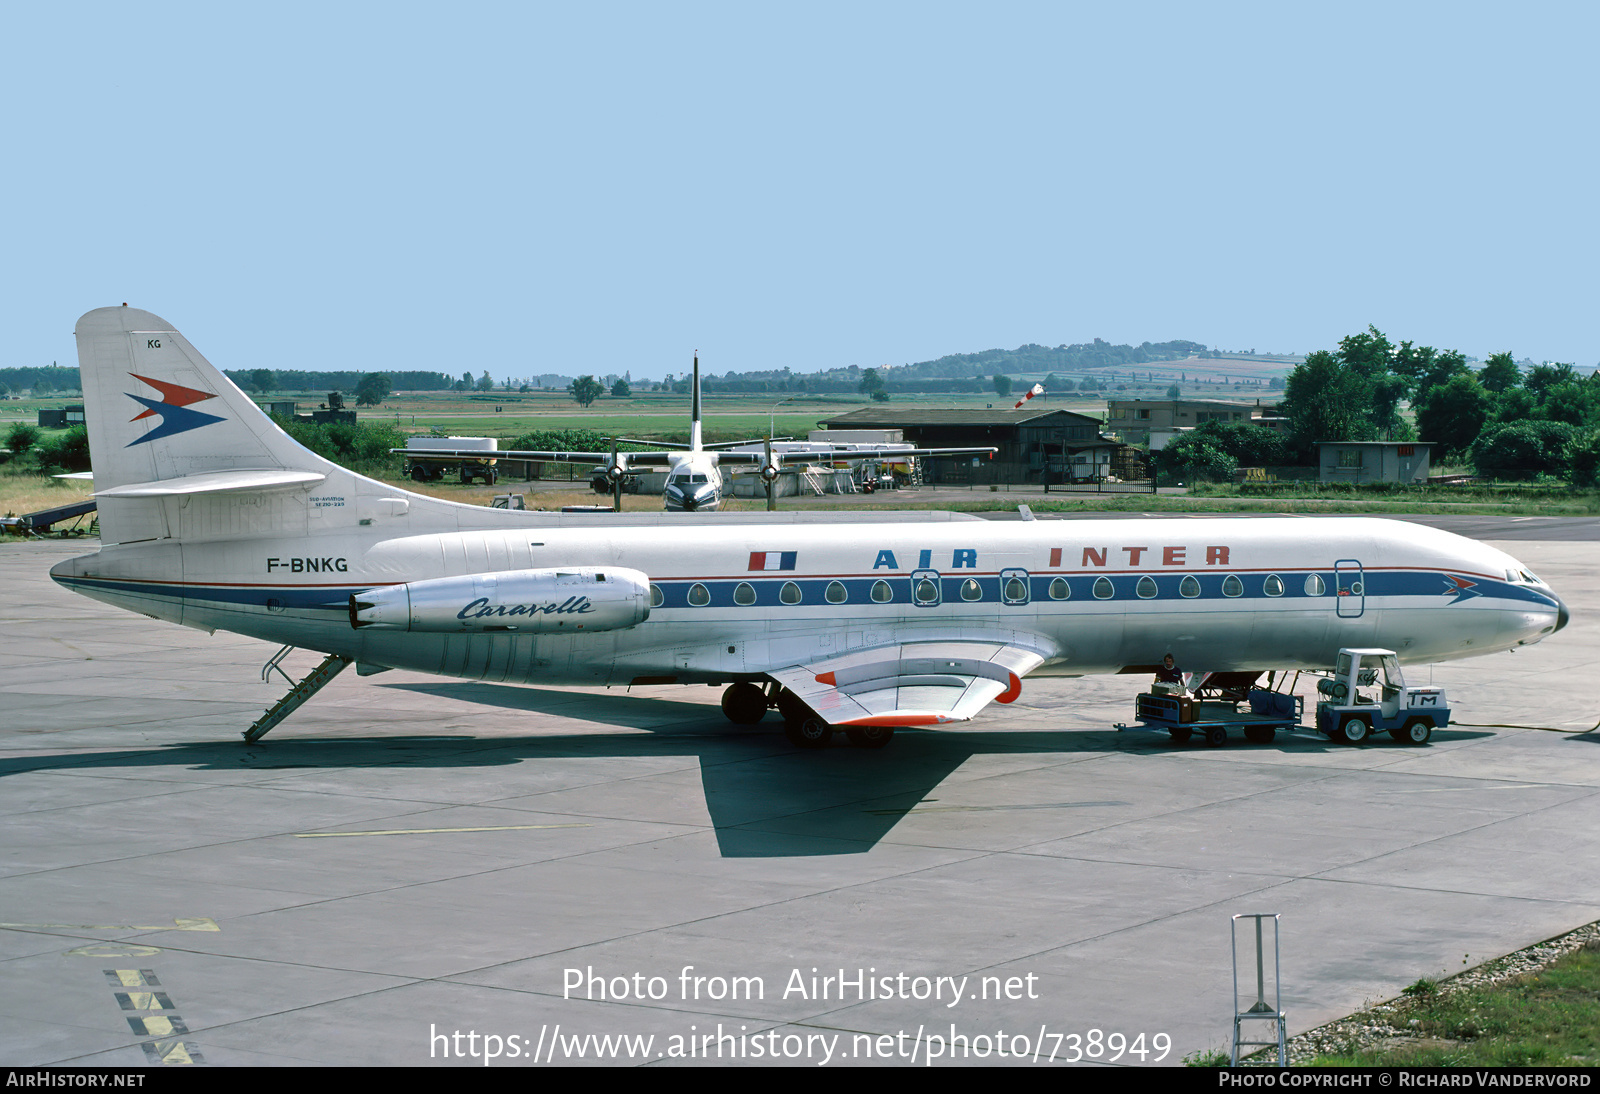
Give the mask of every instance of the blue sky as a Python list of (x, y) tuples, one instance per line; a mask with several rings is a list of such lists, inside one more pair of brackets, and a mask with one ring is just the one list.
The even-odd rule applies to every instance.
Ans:
[(1023, 343), (1191, 339), (1222, 348), (1306, 353), (1373, 324), (1398, 341), (1596, 364), (1596, 95), (1590, 70), (1600, 11), (1594, 4), (730, 4), (190, 5), (8, 5), (1, 89), (5, 123), (4, 366), (75, 362), (71, 325), (87, 309), (125, 301), (163, 315), (221, 367), (489, 370), (494, 375), (682, 372), (697, 347), (708, 371), (891, 364)]

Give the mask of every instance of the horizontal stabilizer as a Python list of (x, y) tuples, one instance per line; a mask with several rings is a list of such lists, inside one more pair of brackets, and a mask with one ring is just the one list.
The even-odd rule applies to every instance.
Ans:
[(307, 487), (324, 481), (328, 476), (320, 472), (289, 470), (233, 470), (182, 476), (149, 482), (127, 484), (95, 492), (97, 498), (142, 498), (272, 491)]

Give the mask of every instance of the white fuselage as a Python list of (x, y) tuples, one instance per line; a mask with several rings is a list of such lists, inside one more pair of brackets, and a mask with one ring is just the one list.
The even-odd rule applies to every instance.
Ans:
[[(316, 529), (320, 518), (283, 493), (276, 500), (293, 531), (271, 536), (205, 535), (228, 524), (229, 498), (190, 498), (171, 515), (187, 528), (181, 539), (113, 547), (56, 566), (55, 578), (85, 595), (190, 626), (227, 630), (348, 657), (369, 669), (391, 667), (474, 678), (558, 683), (709, 682), (758, 678), (773, 668), (895, 642), (992, 639), (1038, 649), (1047, 657), (1042, 672), (1079, 675), (1152, 665), (1170, 650), (1188, 670), (1328, 668), (1340, 647), (1385, 646), (1412, 663), (1469, 656), (1539, 640), (1566, 621), (1558, 599), (1503, 552), (1461, 537), (1400, 522), (1364, 518), (786, 524), (686, 523), (684, 517), (645, 527), (540, 524), (540, 515), (476, 509), (465, 515), (477, 528), (412, 532), (404, 512)], [(648, 576), (652, 603), (647, 619), (635, 626), (589, 633), (434, 633), (354, 628), (349, 607), (352, 594), (434, 578), (556, 569), (622, 567)]]

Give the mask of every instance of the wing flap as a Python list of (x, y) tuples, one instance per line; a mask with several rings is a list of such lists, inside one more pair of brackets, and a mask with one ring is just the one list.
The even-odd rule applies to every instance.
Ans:
[(1001, 642), (955, 641), (910, 643), (859, 651), (774, 672), (772, 677), (806, 703), (818, 716), (833, 725), (930, 725), (969, 720), (992, 701), (1010, 702), (1020, 694), (1021, 677), (1048, 659), (1048, 650)]

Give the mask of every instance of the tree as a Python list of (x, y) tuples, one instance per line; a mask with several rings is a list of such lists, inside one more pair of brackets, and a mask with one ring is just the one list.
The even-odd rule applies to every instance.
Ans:
[(23, 422), (19, 422), (12, 425), (6, 436), (5, 447), (18, 457), (23, 456), (37, 444), (41, 433), (36, 426)]
[(1208, 421), (1187, 435), (1201, 437), (1217, 450), (1233, 458), (1239, 466), (1275, 466), (1284, 464), (1288, 458), (1287, 448), (1282, 438), (1272, 429), (1245, 422), (1224, 422)]
[(994, 388), (997, 394), (1002, 397), (1006, 397), (1011, 394), (1013, 385), (1011, 380), (1008, 376), (1001, 374), (996, 374), (993, 379)]
[(1579, 435), (1570, 442), (1567, 453), (1572, 486), (1591, 487), (1600, 486), (1600, 429), (1584, 435)]
[(605, 392), (604, 386), (591, 375), (585, 375), (574, 380), (568, 387), (568, 392), (579, 404), (585, 407), (590, 406), (594, 400)]
[(859, 392), (877, 400), (879, 393), (885, 391), (884, 381), (876, 369), (869, 368), (863, 372), (858, 388)]
[(1500, 394), (1521, 384), (1521, 373), (1510, 352), (1505, 352), (1489, 356), (1478, 376), (1479, 381), (1486, 390), (1495, 394)]
[(1537, 473), (1566, 474), (1568, 447), (1579, 432), (1569, 423), (1534, 420), (1511, 423), (1484, 430), (1472, 447), (1473, 462), (1481, 473)]
[(277, 382), (274, 371), (263, 368), (254, 370), (251, 374), (251, 385), (255, 391), (263, 393), (275, 390), (277, 386)]
[(1423, 439), (1435, 442), (1441, 447), (1440, 456), (1458, 457), (1467, 454), (1489, 418), (1492, 398), (1477, 379), (1468, 372), (1450, 378), (1448, 382), (1428, 388), (1416, 408), (1417, 424)]
[(1231, 481), (1237, 472), (1238, 460), (1218, 447), (1210, 437), (1197, 430), (1172, 439), (1159, 453), (1158, 464), (1163, 479), (1170, 482), (1219, 481)]
[(1558, 363), (1537, 365), (1530, 369), (1524, 381), (1524, 386), (1537, 398), (1541, 399), (1554, 388), (1565, 383), (1575, 382), (1579, 379), (1571, 365)]
[(86, 427), (74, 425), (61, 435), (47, 440), (40, 445), (40, 467), (47, 474), (71, 473), (91, 470), (90, 453)]
[(616, 398), (627, 398), (631, 397), (631, 386), (625, 378), (619, 378), (612, 386), (610, 392), (611, 397)]
[(494, 388), (494, 381), (486, 369), (476, 383), (476, 389), (480, 392), (492, 392)]
[(1318, 440), (1373, 440), (1376, 431), (1367, 414), (1371, 384), (1360, 373), (1345, 366), (1336, 355), (1327, 351), (1315, 351), (1291, 372), (1286, 384), (1284, 410), (1290, 421), (1294, 444), (1298, 452), (1309, 453)]
[(362, 377), (356, 392), (358, 406), (378, 406), (392, 389), (392, 384), (388, 375), (383, 373), (368, 373)]
[(1166, 394), (1168, 398), (1176, 399), (1181, 397), (1181, 389), (1179, 384), (1172, 384), (1167, 390)]

